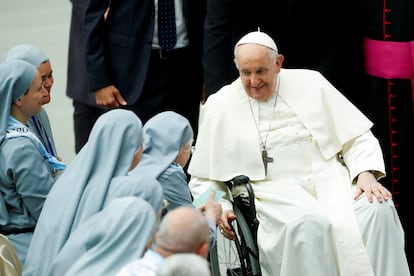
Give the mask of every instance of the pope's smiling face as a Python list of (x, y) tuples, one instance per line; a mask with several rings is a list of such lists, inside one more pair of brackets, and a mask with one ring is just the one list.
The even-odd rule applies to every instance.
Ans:
[(274, 51), (264, 46), (257, 44), (243, 44), (237, 47), (235, 61), (237, 67), (245, 90), (249, 96), (257, 100), (264, 101), (270, 98), (275, 90), (277, 75), (280, 71), (283, 60), (283, 55), (275, 55)]

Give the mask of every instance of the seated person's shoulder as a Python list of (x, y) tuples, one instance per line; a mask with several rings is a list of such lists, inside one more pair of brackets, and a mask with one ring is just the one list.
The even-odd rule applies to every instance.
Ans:
[(327, 80), (326, 79), (319, 71), (310, 69), (283, 69), (281, 73), (281, 82), (288, 82), (290, 86), (303, 87), (303, 86), (309, 88), (310, 83), (312, 83), (313, 87), (318, 84), (322, 86), (326, 84)]
[(286, 75), (297, 75), (299, 74), (304, 76), (302, 77), (321, 77), (322, 75), (319, 71), (312, 69), (301, 68), (299, 69), (289, 69), (283, 68), (281, 76)]
[(0, 148), (1, 150), (1, 155), (9, 157), (8, 159), (12, 159), (17, 161), (26, 159), (30, 156), (35, 156), (43, 159), (41, 156), (39, 151), (36, 145), (29, 139), (25, 137), (17, 137), (10, 139), (6, 139), (2, 144)]
[(205, 103), (205, 105), (210, 106), (214, 106), (215, 109), (219, 109), (221, 108), (225, 109), (232, 105), (239, 103), (234, 99), (238, 97), (239, 93), (241, 92), (245, 93), (244, 90), (243, 86), (240, 80), (241, 79), (237, 79), (232, 83), (224, 86), (217, 91), (217, 92), (210, 95)]
[(186, 174), (185, 173), (183, 169), (178, 163), (174, 162), (170, 164), (167, 169), (163, 171), (161, 175), (159, 177), (162, 179), (167, 179), (173, 176), (177, 176), (177, 175), (181, 176)]

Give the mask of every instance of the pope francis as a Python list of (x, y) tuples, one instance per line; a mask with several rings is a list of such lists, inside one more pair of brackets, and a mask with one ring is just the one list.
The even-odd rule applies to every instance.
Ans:
[[(265, 33), (258, 31), (246, 34), (235, 46), (235, 61), (240, 77), (210, 96), (202, 107), (199, 122), (199, 131), (194, 151), (188, 170), (191, 177), (189, 185), (195, 198), (211, 186), (226, 191), (223, 182), (242, 174), (248, 176), (252, 182), (256, 198), (255, 202), (259, 221), (258, 240), (262, 273), (269, 276), (324, 275), (367, 276), (372, 275), (381, 276), (410, 275), (404, 248), (404, 233), (390, 193), (377, 180), (385, 175), (383, 156), (378, 140), (370, 131), (373, 124), (364, 115), (318, 72), (304, 69), (282, 69), (283, 56), (279, 54), (275, 42)], [(234, 238), (228, 222), (235, 219), (229, 200), (222, 198), (223, 224), (219, 226), (227, 238)]]

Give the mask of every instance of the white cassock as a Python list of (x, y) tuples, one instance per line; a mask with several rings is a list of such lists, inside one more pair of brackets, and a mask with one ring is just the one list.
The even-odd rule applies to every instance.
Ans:
[[(191, 176), (190, 187), (195, 198), (212, 184), (224, 191), (223, 182), (241, 174), (246, 175), (252, 180), (256, 198), (255, 202), (259, 221), (258, 240), (263, 275), (281, 275), (285, 276), (306, 275), (343, 275), (347, 276), (390, 275), (410, 275), (404, 251), (404, 233), (392, 201), (369, 204), (364, 195), (357, 200), (353, 200), (355, 185), (351, 185), (352, 181), (361, 171), (374, 170), (379, 172), (377, 177), (383, 176), (385, 172), (382, 153), (378, 141), (369, 130), (373, 124), (324, 78), (316, 71), (281, 69), (279, 95), (274, 109), (275, 96), (264, 103), (248, 98), (239, 79), (211, 96), (202, 108), (196, 148), (188, 169)], [(261, 155), (260, 141), (265, 142), (267, 151), (273, 162), (269, 163), (266, 177)], [(231, 208), (228, 201), (223, 200), (223, 210)], [(345, 166), (338, 159), (338, 153), (343, 155)], [(260, 130), (261, 140), (258, 135), (256, 124)], [(387, 248), (383, 253), (381, 248)]]

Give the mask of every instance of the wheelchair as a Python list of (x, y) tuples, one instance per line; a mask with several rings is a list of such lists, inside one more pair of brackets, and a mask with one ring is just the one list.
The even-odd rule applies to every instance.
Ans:
[[(254, 193), (248, 177), (240, 174), (229, 181), (225, 182), (230, 199), (233, 205), (233, 210), (237, 218), (230, 223), (236, 235), (236, 240), (230, 240), (219, 234), (218, 233), (216, 245), (210, 249), (209, 257), (212, 276), (236, 275), (251, 276), (257, 276), (261, 275), (259, 259), (259, 253), (257, 243), (257, 230), (259, 222), (256, 217), (256, 212), (254, 202)], [(233, 197), (234, 187), (242, 187), (248, 192)]]

